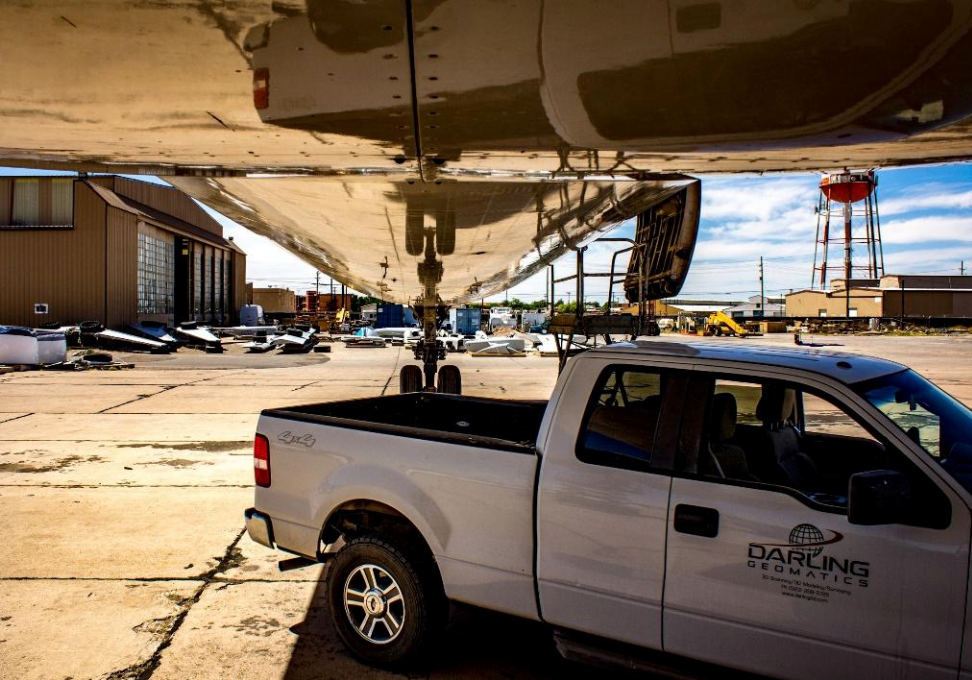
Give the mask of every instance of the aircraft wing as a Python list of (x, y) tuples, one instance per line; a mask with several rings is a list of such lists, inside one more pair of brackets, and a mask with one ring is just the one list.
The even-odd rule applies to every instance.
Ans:
[(606, 232), (630, 218), (647, 215), (657, 236), (654, 276), (657, 288), (670, 295), (679, 288), (686, 275), (698, 227), (700, 193), (698, 180), (677, 176), (647, 180), (585, 181), (545, 180), (439, 180), (427, 183), (405, 178), (343, 177), (327, 178), (301, 176), (264, 178), (168, 178), (178, 187), (255, 232), (265, 235), (359, 291), (368, 291), (386, 300), (411, 303), (428, 291), (443, 304), (478, 300), (523, 280), (584, 241)]
[[(548, 210), (551, 186), (588, 206), (563, 219), (563, 236), (520, 236), (479, 256), (472, 229), (456, 228), (454, 261), (443, 261), (443, 301), (507, 286), (582, 236), (608, 227), (595, 196), (632, 194), (622, 180), (645, 181), (647, 193), (677, 173), (790, 171), (940, 162), (972, 157), (972, 0), (853, 0), (782, 2), (667, 0), (368, 0), (239, 0), (228, 4), (210, 0), (48, 0), (4, 5), (0, 30), (0, 163), (26, 167), (155, 174), (172, 178), (184, 189), (277, 239), (328, 273), (373, 293), (379, 280), (401, 301), (429, 293), (409, 266), (395, 264), (408, 240), (405, 223), (391, 225), (387, 239), (362, 259), (348, 242), (359, 224), (377, 234), (376, 205), (316, 205), (349, 188), (382, 203), (382, 214), (395, 215), (413, 180), (452, 204), (481, 201), (481, 183), (519, 181), (539, 187), (517, 189), (499, 213), (531, 192)], [(492, 222), (490, 239), (505, 238), (544, 211), (520, 209), (520, 220)], [(435, 216), (423, 211), (428, 229), (436, 229)], [(471, 212), (493, 219), (481, 204)]]

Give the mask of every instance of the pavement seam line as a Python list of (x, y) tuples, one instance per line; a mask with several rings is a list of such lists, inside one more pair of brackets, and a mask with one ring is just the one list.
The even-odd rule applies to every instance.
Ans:
[(399, 353), (394, 365), (391, 373), (389, 377), (385, 383), (382, 389), (380, 396), (385, 396), (388, 389), (390, 385), (396, 374), (399, 370), (399, 364), (401, 360), (401, 349), (399, 349)]
[(0, 421), (0, 425), (12, 422), (35, 414), (33, 413), (27, 413), (22, 415), (12, 418), (5, 420)]
[(245, 489), (252, 488), (253, 484), (210, 484), (206, 485), (198, 484), (172, 484), (168, 485), (160, 484), (145, 484), (141, 485), (133, 484), (45, 484), (41, 483), (33, 484), (10, 484), (0, 483), (0, 488), (9, 488), (82, 489), (114, 488), (133, 489), (159, 488), (166, 489), (173, 488), (177, 489), (194, 488), (204, 489), (225, 488), (234, 488)]
[(82, 577), (60, 576), (14, 576), (0, 577), (0, 582), (129, 582), (134, 583), (197, 582), (224, 585), (244, 585), (250, 583), (317, 583), (321, 579), (282, 579), (256, 578), (246, 579), (215, 576), (207, 580), (205, 574), (200, 576), (142, 577)]
[(206, 589), (214, 582), (219, 582), (216, 577), (223, 571), (231, 567), (235, 551), (246, 530), (242, 528), (214, 567), (203, 574), (191, 580), (201, 580), (202, 582), (188, 602), (174, 617), (172, 625), (164, 635), (152, 655), (144, 662), (113, 672), (106, 676), (106, 680), (145, 680), (150, 679), (161, 663), (161, 655), (170, 645), (173, 638), (178, 631), (194, 605), (198, 603)]
[(149, 395), (140, 395), (135, 398), (125, 402), (108, 407), (100, 411), (96, 412), (96, 414), (105, 414), (113, 409), (120, 408), (126, 405), (134, 403), (153, 396), (159, 395), (176, 387), (174, 384), (169, 386), (160, 386), (163, 387), (159, 391)]

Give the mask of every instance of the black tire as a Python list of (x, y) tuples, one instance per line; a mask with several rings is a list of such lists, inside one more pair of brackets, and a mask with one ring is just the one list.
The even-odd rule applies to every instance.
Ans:
[[(348, 650), (361, 661), (374, 666), (400, 670), (414, 667), (423, 659), (444, 630), (448, 615), (448, 606), (438, 572), (431, 557), (422, 557), (421, 551), (404, 549), (377, 537), (362, 537), (351, 541), (339, 552), (330, 567), (327, 578), (328, 603), (335, 628)], [(371, 616), (366, 608), (370, 600), (382, 616)], [(388, 597), (379, 594), (384, 587), (390, 589)], [(390, 626), (380, 621), (390, 618), (396, 622)], [(373, 626), (369, 623), (376, 618), (380, 622)], [(366, 635), (373, 630), (374, 641)], [(396, 632), (391, 631), (395, 624), (400, 625)], [(369, 594), (358, 598), (357, 592)], [(364, 604), (353, 604), (359, 600)]]
[(418, 256), (423, 255), (425, 234), (424, 229), (424, 215), (420, 214), (412, 214), (410, 213), (406, 215), (406, 227), (405, 242), (407, 254), (411, 256)]
[(461, 395), (461, 373), (459, 367), (452, 365), (445, 365), (440, 367), (438, 374), (437, 392), (444, 394)]
[(419, 366), (411, 364), (402, 367), (400, 374), (400, 394), (406, 394), (422, 391), (424, 378), (422, 370)]
[(455, 215), (451, 212), (445, 212), (438, 215), (436, 221), (436, 249), (438, 253), (443, 256), (453, 255), (455, 248), (456, 236)]

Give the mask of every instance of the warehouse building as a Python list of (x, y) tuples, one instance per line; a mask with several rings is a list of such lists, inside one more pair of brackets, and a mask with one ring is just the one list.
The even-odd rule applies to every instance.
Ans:
[(961, 320), (972, 319), (972, 276), (945, 276), (892, 274), (876, 279), (851, 279), (849, 287), (844, 280), (834, 280), (831, 290), (803, 290), (785, 296), (788, 316), (796, 318), (842, 318), (853, 317), (876, 318)]
[(230, 240), (224, 239), (221, 225), (185, 194), (171, 187), (114, 176), (76, 177), (0, 177), (0, 324), (36, 326), (49, 321), (70, 324), (96, 320), (112, 328), (147, 320), (173, 324), (192, 320), (224, 325), (236, 322), (245, 296), (245, 254)]
[(733, 318), (738, 319), (780, 318), (786, 316), (785, 298), (781, 297), (763, 297), (759, 295), (750, 296), (747, 301), (729, 306), (721, 311)]
[(249, 303), (261, 306), (266, 314), (294, 315), (297, 311), (297, 296), (291, 289), (271, 287), (265, 288), (255, 288), (251, 284), (247, 284), (249, 291)]

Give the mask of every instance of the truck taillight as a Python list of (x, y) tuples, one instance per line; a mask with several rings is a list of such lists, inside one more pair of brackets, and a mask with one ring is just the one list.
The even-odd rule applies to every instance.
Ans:
[(253, 98), (254, 106), (258, 111), (269, 107), (269, 68), (258, 68), (253, 71)]
[(254, 442), (254, 466), (255, 482), (257, 486), (264, 487), (269, 487), (271, 484), (271, 477), (269, 455), (269, 441), (264, 435), (256, 434)]

